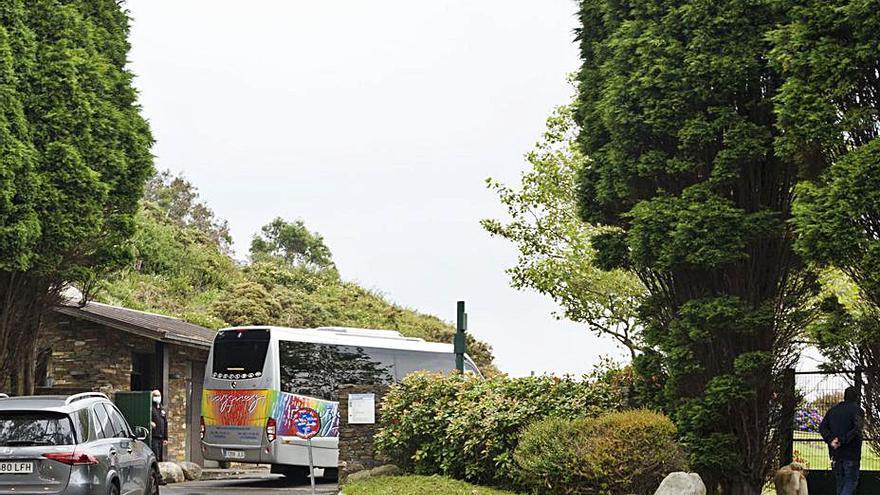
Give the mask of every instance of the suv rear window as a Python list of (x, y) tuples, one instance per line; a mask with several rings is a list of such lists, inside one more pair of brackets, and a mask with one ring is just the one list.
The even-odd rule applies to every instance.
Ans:
[(218, 332), (214, 340), (213, 353), (213, 371), (219, 378), (253, 378), (262, 375), (264, 365), (270, 339), (269, 329), (251, 329), (249, 330), (229, 330)]
[(76, 443), (71, 422), (66, 415), (59, 413), (29, 412), (0, 412), (0, 446), (64, 445), (72, 445)]

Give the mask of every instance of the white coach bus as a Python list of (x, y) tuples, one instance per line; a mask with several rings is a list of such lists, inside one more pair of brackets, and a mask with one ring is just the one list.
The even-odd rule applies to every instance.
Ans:
[[(406, 374), (420, 370), (448, 372), (455, 369), (455, 357), (452, 344), (432, 343), (419, 339), (405, 337), (395, 331), (330, 327), (306, 329), (254, 326), (222, 329), (216, 334), (206, 367), (200, 430), (204, 457), (211, 460), (271, 464), (273, 472), (304, 481), (308, 475), (308, 454), (306, 442), (294, 435), (293, 414), (302, 407), (316, 411), (321, 420), (318, 433), (312, 440), (315, 467), (324, 468), (324, 477), (337, 477), (339, 413), (337, 391), (341, 384), (388, 384), (400, 381)], [(469, 356), (465, 356), (465, 372), (480, 373)]]

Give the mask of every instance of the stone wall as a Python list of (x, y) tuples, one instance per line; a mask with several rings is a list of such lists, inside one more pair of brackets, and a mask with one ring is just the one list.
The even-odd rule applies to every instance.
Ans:
[[(91, 390), (103, 392), (112, 398), (116, 391), (129, 391), (131, 386), (132, 358), (133, 353), (156, 354), (156, 341), (151, 339), (86, 321), (68, 317), (61, 317), (46, 326), (40, 336), (40, 349), (51, 349), (49, 375), (52, 381), (52, 387), (40, 387), (39, 394), (64, 394), (75, 391)], [(168, 419), (169, 437), (165, 460), (185, 460), (188, 427), (187, 405), (191, 383), (191, 366), (204, 366), (208, 355), (208, 350), (168, 344), (165, 348), (169, 354), (168, 394), (164, 399)]]
[(52, 387), (63, 388), (85, 389), (103, 392), (111, 397), (117, 391), (128, 391), (131, 387), (132, 353), (143, 353), (147, 354), (155, 352), (155, 341), (147, 338), (116, 330), (112, 330), (98, 324), (80, 320), (62, 318), (46, 326), (40, 334), (40, 348), (51, 348), (50, 375), (53, 382)]
[[(189, 425), (187, 402), (191, 388), (192, 366), (204, 366), (208, 356), (208, 351), (175, 345), (169, 345), (167, 348), (170, 355), (169, 373), (168, 396), (165, 400), (169, 426), (169, 443), (166, 457), (170, 460), (185, 460), (187, 436), (191, 428), (198, 428), (198, 425)], [(194, 448), (199, 448), (198, 444)]]
[[(344, 480), (349, 474), (366, 469), (371, 469), (384, 463), (375, 452), (373, 438), (379, 428), (379, 409), (382, 399), (387, 392), (388, 387), (383, 385), (344, 385), (339, 388), (339, 412), (340, 416), (339, 437), (339, 461), (340, 479)], [(360, 393), (374, 393), (376, 397), (376, 424), (348, 424), (348, 395)]]

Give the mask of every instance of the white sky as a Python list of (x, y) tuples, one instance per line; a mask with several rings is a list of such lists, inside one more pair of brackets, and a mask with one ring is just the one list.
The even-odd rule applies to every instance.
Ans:
[(504, 240), (490, 238), (479, 226), (479, 219), (504, 214), (496, 197), (483, 186), (487, 176), (515, 184), (526, 165), (523, 156), (536, 142), (553, 107), (568, 102), (571, 91), (564, 78), (579, 66), (573, 32), (576, 22), (574, 0), (323, 0), (317, 1), (127, 0), (133, 19), (130, 60), (144, 109), (156, 139), (156, 168), (181, 172), (194, 183), (218, 216), (229, 220), (238, 253), (243, 256), (253, 234), (273, 217), (300, 218), (325, 237), (344, 278), (383, 292), (391, 301), (453, 321), (457, 299), (467, 300), (471, 333), (493, 345), (499, 368), (514, 375), (587, 372), (601, 355), (622, 355), (609, 340), (590, 335), (579, 325), (553, 319), (554, 304), (540, 295), (512, 290), (504, 270), (515, 262), (515, 249)]

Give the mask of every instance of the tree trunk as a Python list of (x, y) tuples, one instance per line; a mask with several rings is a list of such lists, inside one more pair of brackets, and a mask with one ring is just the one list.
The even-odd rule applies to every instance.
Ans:
[(59, 289), (46, 278), (27, 274), (5, 272), (0, 274), (0, 391), (10, 392), (16, 395), (28, 395), (33, 394), (35, 387), (36, 352), (38, 339), (38, 331), (41, 324), (43, 315), (59, 302)]

